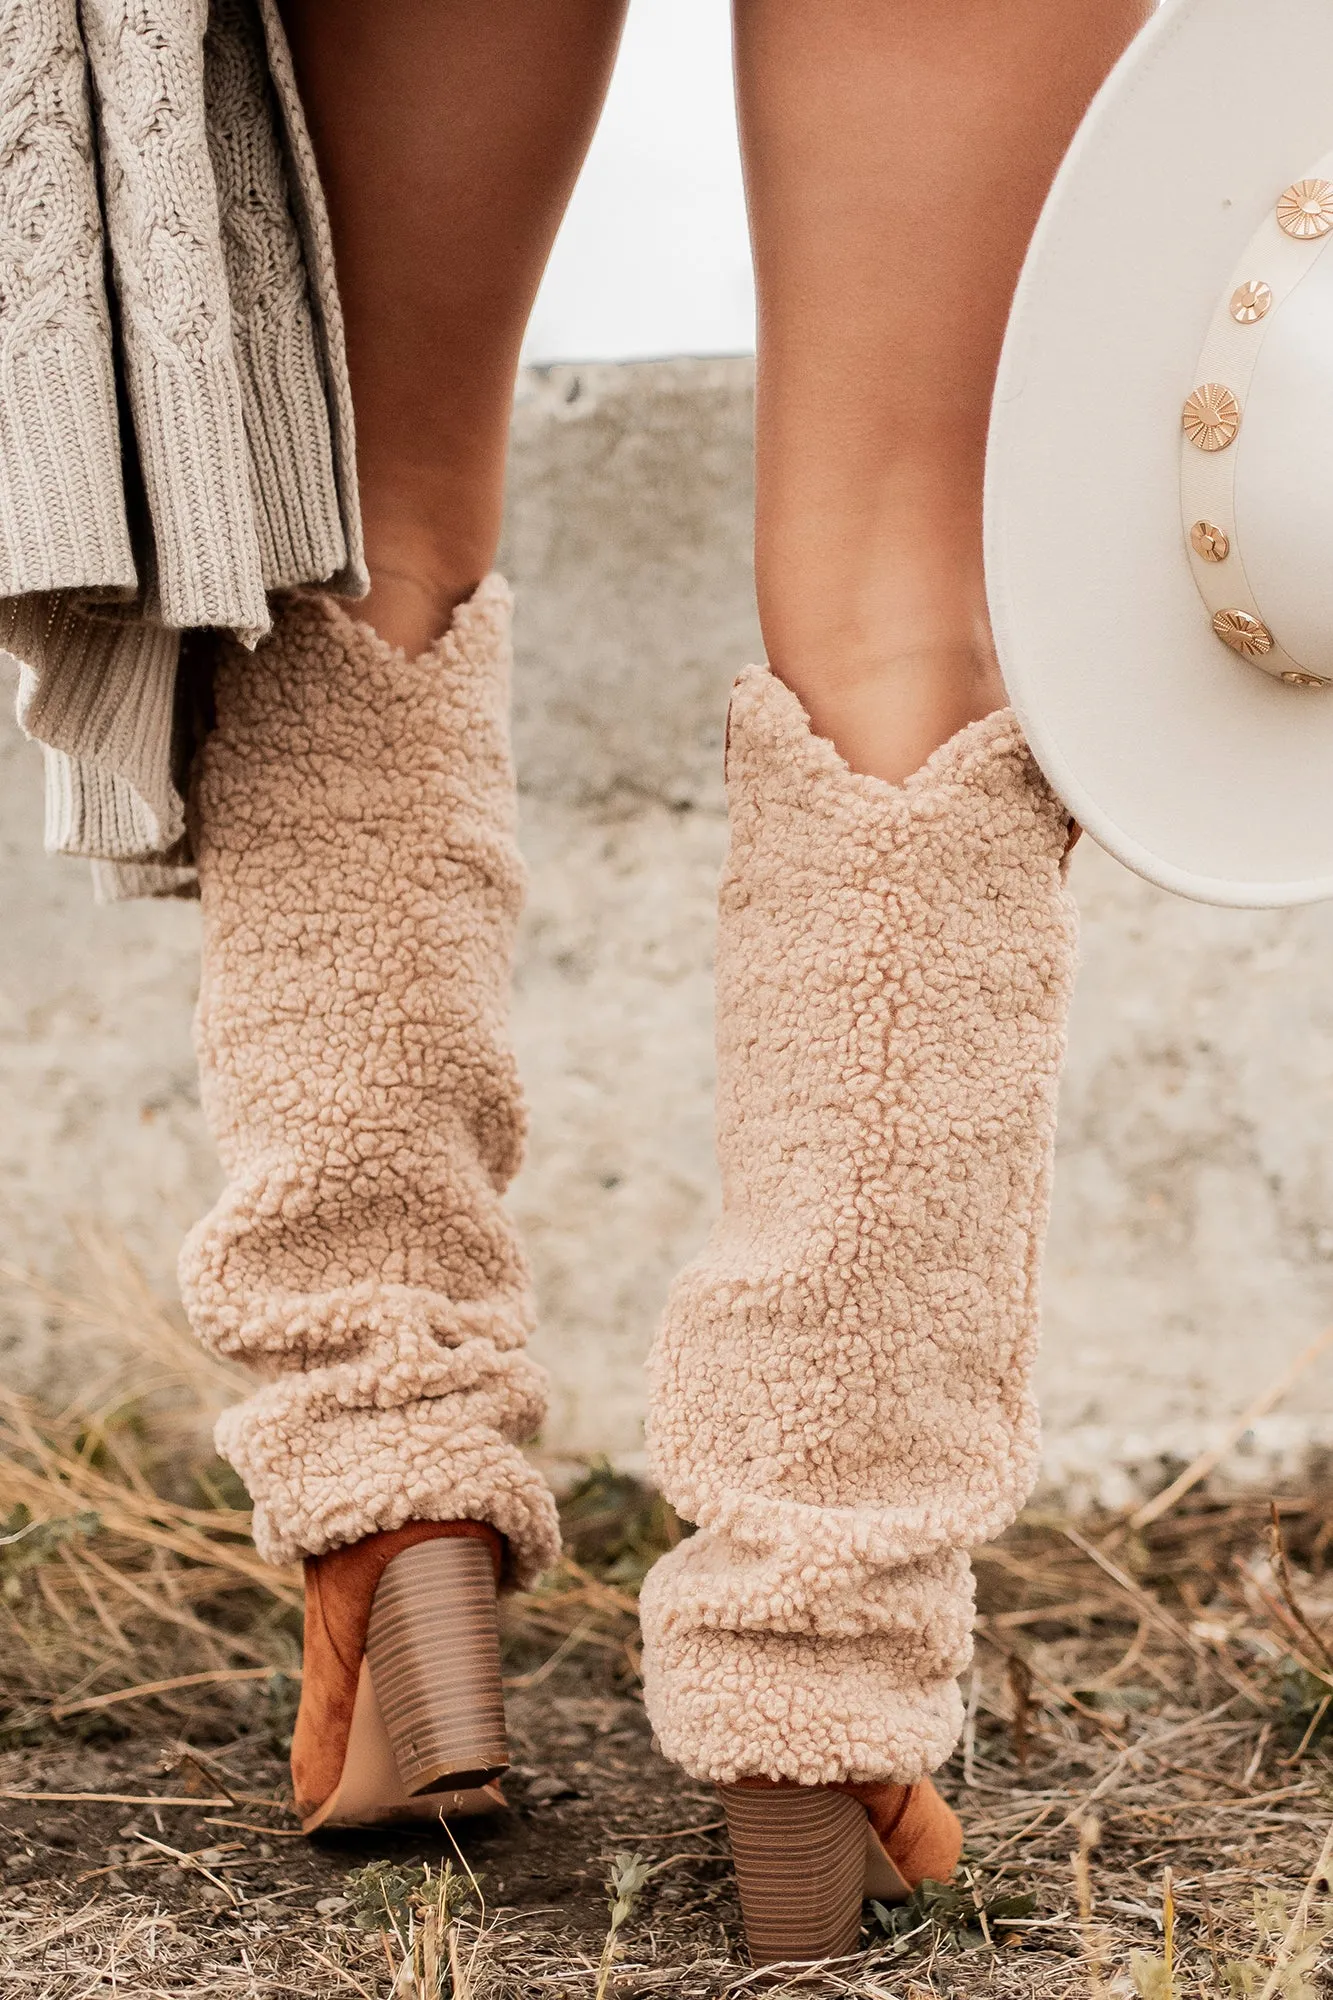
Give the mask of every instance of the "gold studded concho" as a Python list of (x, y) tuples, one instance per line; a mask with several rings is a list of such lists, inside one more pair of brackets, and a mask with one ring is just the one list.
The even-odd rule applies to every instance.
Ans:
[(1235, 532), (1233, 446), (1243, 427), (1245, 397), (1252, 381), (1268, 315), (1287, 297), (1333, 239), (1333, 154), (1309, 176), (1288, 186), (1247, 248), (1224, 301), (1215, 314), (1205, 345), (1197, 383), (1182, 408), (1181, 492), (1183, 523), (1194, 577), (1216, 637), (1235, 654), (1290, 687), (1328, 688), (1333, 682), (1292, 657), (1263, 616), (1250, 588)]

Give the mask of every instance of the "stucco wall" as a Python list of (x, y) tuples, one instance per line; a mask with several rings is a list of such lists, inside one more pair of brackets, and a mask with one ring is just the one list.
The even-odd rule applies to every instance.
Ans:
[[(748, 364), (699, 362), (549, 371), (524, 377), (515, 414), (513, 485), (504, 559), (520, 595), (516, 730), (532, 885), (516, 995), (516, 1028), (534, 1111), (531, 1159), (514, 1196), (531, 1245), (545, 1314), (540, 1349), (556, 1379), (549, 1443), (631, 1456), (639, 1443), (642, 1356), (671, 1269), (699, 1240), (711, 1211), (709, 954), (713, 881), (723, 845), (719, 742), (729, 677), (757, 648), (749, 581)], [(1190, 1456), (1333, 1315), (1333, 909), (1242, 915), (1188, 906), (1147, 888), (1083, 842), (1073, 870), (1084, 915), (1084, 953), (1063, 1111), (1042, 1368), (1051, 1476), (1064, 1489), (1116, 1497), (1134, 1480), (1160, 1478), (1161, 1458)], [(168, 1284), (178, 1235), (214, 1194), (217, 1172), (200, 1123), (187, 1035), (198, 938), (193, 906), (93, 907), (81, 867), (39, 854), (39, 760), (6, 723), (0, 744), (0, 1252), (59, 1281), (79, 1275), (68, 1220), (89, 1217), (119, 1230), (159, 1284)], [(1333, 1366), (1319, 1365), (1232, 1465), (1263, 1478), (1333, 1437)], [(64, 1369), (43, 1305), (7, 1301), (7, 1372), (31, 1382)]]

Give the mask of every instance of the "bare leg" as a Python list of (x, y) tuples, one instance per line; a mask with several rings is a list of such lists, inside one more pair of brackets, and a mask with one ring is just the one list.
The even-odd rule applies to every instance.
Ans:
[[(722, 1786), (747, 1933), (756, 1964), (854, 1951), (864, 1894), (950, 1876), (962, 1845), (957, 1821), (925, 1781), (957, 1741), (974, 1606), (966, 1551), (1012, 1521), (1037, 1469), (1031, 1371), (1059, 1068), (1073, 967), (1074, 911), (1061, 871), (1069, 823), (1006, 716), (987, 629), (980, 538), (984, 433), (1006, 306), (1040, 200), (1080, 111), (1142, 13), (1146, 0), (736, 0), (739, 98), (759, 291), (757, 583), (772, 673), (743, 674), (732, 697), (727, 757), (731, 831), (717, 930), (719, 1225), (671, 1290), (652, 1362), (648, 1460), (667, 1499), (700, 1530), (659, 1562), (642, 1589), (645, 1702), (666, 1754)], [(853, 768), (897, 784), (973, 719), (919, 785), (868, 800), (862, 783), (835, 766), (782, 681)]]
[[(306, 1557), (306, 1654), (291, 1768), (304, 1826), (420, 1823), (503, 1766), (493, 1581), (499, 1563), (521, 1584), (559, 1555), (554, 1499), (519, 1447), (542, 1423), (545, 1378), (524, 1351), (534, 1312), (526, 1261), (501, 1197), (521, 1154), (523, 1120), (507, 1025), (512, 944), (521, 888), (508, 727), (509, 595), (499, 579), (475, 590), (494, 559), (514, 370), (533, 293), (601, 101), (621, 21), (618, 0), (283, 0), (328, 194), (346, 316), (371, 576), (370, 633), (317, 594), (282, 603), (262, 649), (217, 648), (214, 722), (194, 778), (204, 954), (196, 1032), (202, 1091), (228, 1184), (181, 1254), (182, 1294), (201, 1338), (258, 1366), (266, 1380), (228, 1415), (224, 1448), (253, 1495), (256, 1543), (279, 1561)], [(405, 1684), (399, 1662), (432, 1657), (450, 1626), (449, 1671)], [(440, 1784), (423, 1808), (412, 1795), (430, 1773)]]
[(491, 566), (499, 533), (506, 443), (518, 353), (540, 276), (600, 110), (620, 34), (624, 0), (287, 0), (281, 3), (329, 202), (348, 339), (371, 588), (362, 613), (384, 638), (414, 656), (447, 627), (453, 611)]
[(1011, 290), (1045, 192), (1079, 118), (1110, 66), (1151, 10), (1144, 0), (957, 0), (943, 10), (936, 0), (735, 0), (739, 105), (759, 294), (757, 584), (769, 661), (854, 768), (899, 782), (960, 727), (1004, 702), (986, 617), (980, 546), (984, 432)]

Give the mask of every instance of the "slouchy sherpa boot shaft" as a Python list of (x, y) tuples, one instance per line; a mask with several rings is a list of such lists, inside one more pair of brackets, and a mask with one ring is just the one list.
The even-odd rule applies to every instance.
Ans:
[(270, 1379), (218, 1423), (217, 1442), (251, 1490), (257, 1547), (276, 1563), (315, 1554), (412, 1521), (479, 1520), (504, 1535), (510, 1576), (529, 1581), (559, 1553), (552, 1497), (518, 1449), (544, 1416), (544, 1376), (523, 1350), (533, 1319), (527, 1266), (500, 1198), (520, 1159), (524, 1118), (507, 1035), (509, 966), (522, 885), (507, 729), (510, 599), (502, 579), (490, 577), (458, 612), (449, 634), (411, 662), (323, 595), (293, 597), (257, 653), (225, 645), (216, 676), (216, 726), (201, 755), (194, 805), (205, 940), (196, 1039), (204, 1102), (228, 1179), (221, 1201), (187, 1240), (180, 1263), (184, 1297), (196, 1330), (216, 1351), (245, 1360)]
[(736, 684), (727, 751), (733, 838), (721, 888), (717, 967), (721, 1218), (700, 1258), (676, 1280), (651, 1364), (650, 1464), (670, 1501), (701, 1530), (656, 1565), (642, 1594), (647, 1705), (665, 1753), (699, 1778), (915, 1782), (948, 1756), (961, 1722), (956, 1676), (969, 1658), (973, 1597), (967, 1549), (1005, 1527), (1031, 1487), (1039, 1434), (1029, 1386), (1060, 1064), (1075, 952), (1075, 911), (1062, 874), (1069, 819), (1036, 770), (1009, 711), (966, 728), (899, 788), (850, 772), (830, 744), (812, 736), (797, 699), (766, 670), (752, 669)]

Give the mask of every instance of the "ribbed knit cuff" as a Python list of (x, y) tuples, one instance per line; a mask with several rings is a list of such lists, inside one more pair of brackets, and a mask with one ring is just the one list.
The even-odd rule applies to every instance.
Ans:
[(331, 444), (328, 408), (304, 296), (274, 317), (256, 314), (238, 331), (237, 352), (245, 426), (253, 475), (254, 514), (265, 584), (274, 591), (338, 577), (347, 562)]
[(280, 115), (269, 73), (262, 26), (253, 0), (212, 0), (205, 43), (205, 95), (210, 153), (216, 186), (259, 544), (265, 582), (271, 591), (328, 580), (342, 570), (346, 555), (330, 429), (330, 414), (317, 345), (310, 289), (291, 198), (290, 175), (280, 136)]
[(49, 854), (101, 859), (121, 853), (151, 855), (167, 847), (160, 821), (134, 789), (111, 773), (44, 745), (45, 784), (44, 847)]
[(121, 452), (108, 341), (104, 352), (67, 329), (57, 343), (3, 355), (4, 392), (0, 399), (0, 598), (76, 587), (134, 591), (136, 575), (124, 504)]
[(170, 752), (179, 634), (133, 620), (92, 616), (69, 595), (18, 601), (8, 642), (22, 662), (17, 713), (20, 726), (45, 747), (47, 788), (45, 841), (48, 851), (116, 861), (161, 860), (185, 831), (183, 805), (171, 779)]
[(202, 626), (230, 627), (251, 641), (269, 630), (270, 622), (251, 484), (239, 378), (231, 349), (197, 362), (145, 349), (143, 341), (127, 353), (132, 398), (157, 552), (161, 623), (181, 629)]
[(357, 484), (355, 430), (342, 315), (334, 264), (331, 232), (317, 162), (307, 126), (278, 0), (258, 0), (270, 76), (277, 101), (290, 169), (290, 192), (308, 276), (310, 303), (329, 411), (332, 454), (346, 553), (342, 572), (330, 578), (330, 587), (342, 596), (360, 597), (369, 589)]

